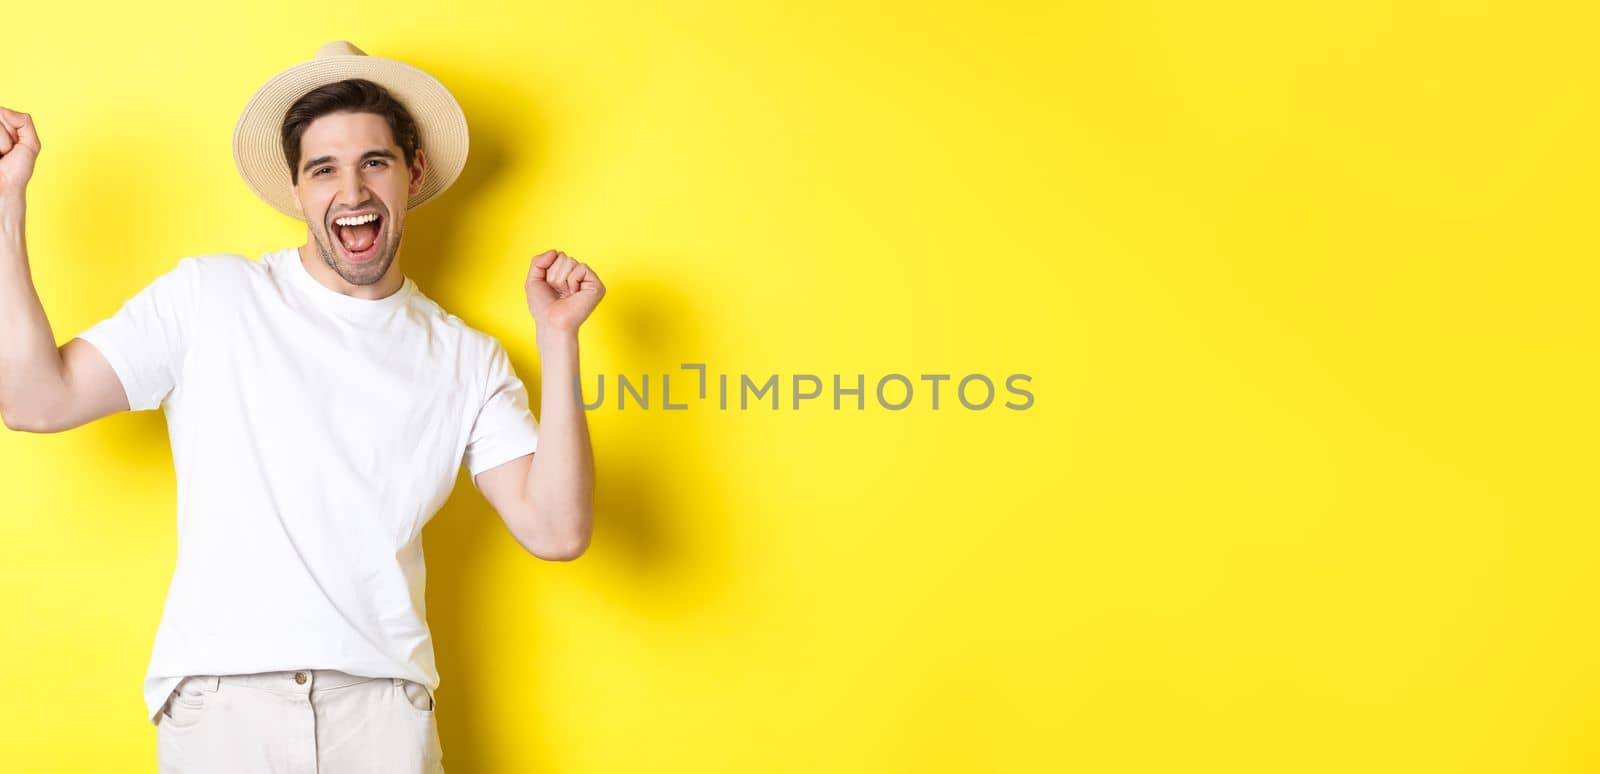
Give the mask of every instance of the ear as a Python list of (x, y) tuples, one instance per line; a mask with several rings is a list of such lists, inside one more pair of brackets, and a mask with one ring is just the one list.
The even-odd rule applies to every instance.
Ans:
[(425, 151), (420, 147), (416, 149), (414, 159), (410, 169), (411, 177), (409, 187), (409, 195), (414, 196), (420, 191), (424, 181), (424, 175), (427, 165)]

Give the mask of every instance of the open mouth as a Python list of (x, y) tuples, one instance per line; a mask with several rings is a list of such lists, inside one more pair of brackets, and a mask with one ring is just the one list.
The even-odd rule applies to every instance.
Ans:
[(383, 221), (382, 216), (374, 216), (369, 222), (352, 225), (340, 225), (336, 223), (332, 226), (332, 231), (341, 252), (346, 259), (353, 262), (365, 262), (376, 256), (382, 231)]

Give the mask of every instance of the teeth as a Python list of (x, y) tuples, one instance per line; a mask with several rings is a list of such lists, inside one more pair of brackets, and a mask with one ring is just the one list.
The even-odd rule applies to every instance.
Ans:
[(351, 226), (358, 225), (374, 221), (379, 217), (375, 214), (365, 214), (367, 215), (336, 219), (335, 224), (343, 226)]

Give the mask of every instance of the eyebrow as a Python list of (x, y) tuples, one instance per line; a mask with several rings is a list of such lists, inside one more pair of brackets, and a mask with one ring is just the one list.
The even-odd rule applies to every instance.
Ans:
[[(325, 155), (308, 161), (303, 164), (301, 168), (301, 172), (308, 172), (314, 167), (330, 162), (337, 161), (336, 157), (329, 155)], [(358, 161), (363, 161), (369, 158), (377, 157), (392, 160), (396, 158), (395, 154), (390, 151), (381, 149), (375, 149), (364, 152)]]

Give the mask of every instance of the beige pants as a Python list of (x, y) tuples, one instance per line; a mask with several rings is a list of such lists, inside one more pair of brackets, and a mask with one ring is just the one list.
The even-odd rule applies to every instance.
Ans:
[(366, 678), (334, 670), (304, 670), (216, 676), (186, 676), (161, 711), (157, 724), (158, 771), (166, 774), (442, 774), (442, 757), (431, 693), (423, 684), (399, 678)]

